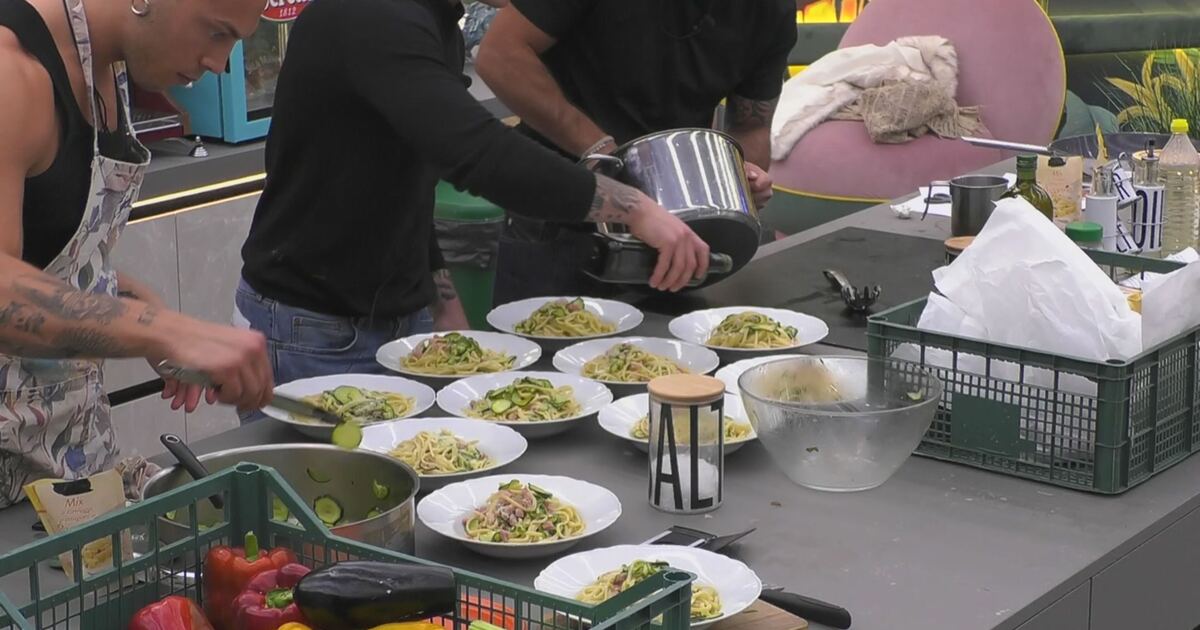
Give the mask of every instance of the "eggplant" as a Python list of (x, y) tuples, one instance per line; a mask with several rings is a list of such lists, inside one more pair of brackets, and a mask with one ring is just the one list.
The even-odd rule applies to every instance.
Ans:
[(457, 599), (457, 589), (454, 575), (450, 568), (369, 561), (349, 561), (335, 564), (308, 574), (294, 587), (294, 600), (307, 620), (316, 628), (366, 630), (382, 624), (421, 620), (454, 613)]

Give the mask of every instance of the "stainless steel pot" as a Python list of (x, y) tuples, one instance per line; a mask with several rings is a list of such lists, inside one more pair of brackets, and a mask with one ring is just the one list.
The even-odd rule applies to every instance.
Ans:
[[(384, 455), (362, 450), (347, 450), (332, 445), (296, 443), (244, 447), (207, 454), (197, 457), (209, 471), (215, 472), (246, 462), (269, 466), (275, 469), (310, 506), (316, 498), (325, 495), (333, 497), (344, 509), (344, 523), (330, 529), (334, 534), (373, 545), (410, 554), (415, 553), (414, 501), (419, 488), (419, 478), (413, 470), (398, 460)], [(148, 482), (143, 494), (147, 498), (159, 495), (192, 481), (190, 475), (178, 465), (160, 472)], [(166, 542), (180, 541), (187, 533), (186, 525), (162, 518), (159, 525), (159, 537)], [(206, 500), (196, 503), (198, 523), (220, 522), (222, 515)], [(372, 487), (375, 481), (389, 489), (388, 496), (382, 500), (376, 498)], [(368, 512), (377, 508), (383, 513), (366, 519)]]
[[(620, 146), (610, 155), (590, 155), (584, 161), (597, 161), (599, 172), (640, 190), (686, 223), (708, 244), (715, 255), (728, 257), (729, 261), (710, 275), (702, 284), (710, 284), (738, 270), (752, 259), (759, 246), (761, 224), (747, 177), (742, 149), (733, 138), (714, 129), (672, 129), (647, 135)], [(626, 251), (636, 240), (629, 237), (627, 227), (617, 224), (600, 224), (600, 232), (620, 240)], [(597, 279), (620, 282), (599, 274)], [(644, 275), (648, 279), (653, 266), (652, 262)], [(631, 260), (638, 258), (637, 252), (630, 252)]]

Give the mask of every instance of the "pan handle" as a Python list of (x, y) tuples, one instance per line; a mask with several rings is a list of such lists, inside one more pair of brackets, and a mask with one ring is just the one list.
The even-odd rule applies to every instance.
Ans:
[[(160, 436), (160, 441), (175, 458), (179, 463), (194, 479), (199, 480), (209, 475), (209, 471), (184, 441), (176, 435), (168, 433)], [(223, 499), (219, 494), (209, 497), (213, 507), (219, 510), (223, 509)]]

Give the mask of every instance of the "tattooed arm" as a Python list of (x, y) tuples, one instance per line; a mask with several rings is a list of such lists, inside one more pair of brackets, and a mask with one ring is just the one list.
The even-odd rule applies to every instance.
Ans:
[[(514, 6), (509, 6), (496, 14), (480, 47), (475, 66), (478, 73), (493, 90), (499, 99), (527, 124), (571, 155), (580, 156), (607, 135), (587, 114), (568, 101), (562, 90), (539, 56), (556, 43), (556, 39), (533, 23)], [(616, 148), (610, 144), (606, 149)]]
[(429, 260), (434, 287), (434, 298), (428, 309), (433, 318), (434, 330), (440, 332), (466, 330), (470, 328), (466, 317), (464, 308), (455, 288), (449, 271), (446, 267), (435, 232), (431, 236)]
[(763, 101), (746, 99), (732, 94), (727, 100), (725, 119), (726, 131), (740, 143), (745, 153), (745, 160), (765, 169), (770, 163), (770, 132), (771, 122), (778, 102), (777, 98)]
[(685, 287), (693, 277), (700, 277), (707, 273), (709, 262), (709, 247), (682, 221), (638, 190), (597, 173), (595, 193), (587, 220), (594, 222), (614, 222), (628, 225), (633, 235), (658, 251), (657, 263), (650, 280), (650, 287), (663, 290), (677, 291)]

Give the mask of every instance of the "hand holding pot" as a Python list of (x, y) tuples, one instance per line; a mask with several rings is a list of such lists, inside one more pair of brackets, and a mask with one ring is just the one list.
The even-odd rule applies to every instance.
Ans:
[(773, 192), (772, 186), (773, 182), (768, 172), (754, 164), (749, 162), (745, 162), (745, 168), (747, 177), (756, 207), (761, 208), (771, 199)]
[(675, 292), (681, 290), (694, 278), (701, 278), (708, 272), (710, 247), (680, 219), (642, 194), (640, 201), (630, 215), (628, 225), (633, 235), (658, 251), (657, 263), (650, 279), (650, 287), (657, 289)]

